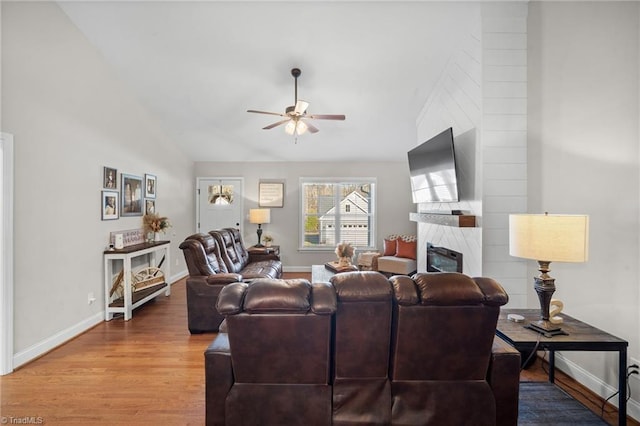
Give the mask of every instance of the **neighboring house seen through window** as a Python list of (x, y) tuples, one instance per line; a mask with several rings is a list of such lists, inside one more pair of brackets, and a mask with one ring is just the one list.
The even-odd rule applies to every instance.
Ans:
[(349, 242), (359, 251), (373, 248), (375, 244), (375, 198), (376, 180), (372, 178), (356, 178), (342, 179), (320, 178), (301, 178), (300, 182), (301, 204), (301, 215), (300, 250), (334, 250), (337, 244), (341, 242)]

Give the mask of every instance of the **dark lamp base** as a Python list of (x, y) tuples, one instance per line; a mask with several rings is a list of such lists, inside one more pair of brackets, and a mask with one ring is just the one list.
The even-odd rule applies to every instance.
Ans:
[(558, 335), (568, 335), (568, 333), (564, 331), (558, 326), (549, 322), (549, 321), (540, 320), (535, 322), (532, 322), (525, 326), (527, 328), (535, 331), (545, 336), (546, 337), (550, 337)]
[(255, 247), (259, 248), (266, 247), (262, 244), (259, 243), (254, 246)]

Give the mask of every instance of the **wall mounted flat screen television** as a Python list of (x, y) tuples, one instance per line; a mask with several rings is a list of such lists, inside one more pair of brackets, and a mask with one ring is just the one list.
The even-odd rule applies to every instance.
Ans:
[(444, 131), (409, 151), (408, 156), (412, 194), (413, 203), (454, 202), (459, 202), (459, 194), (456, 170), (456, 163), (452, 127)]

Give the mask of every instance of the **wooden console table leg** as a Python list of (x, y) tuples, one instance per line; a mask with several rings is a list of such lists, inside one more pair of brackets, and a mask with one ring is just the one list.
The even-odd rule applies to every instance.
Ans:
[(549, 350), (549, 381), (550, 383), (554, 383), (555, 377), (555, 351), (553, 350)]

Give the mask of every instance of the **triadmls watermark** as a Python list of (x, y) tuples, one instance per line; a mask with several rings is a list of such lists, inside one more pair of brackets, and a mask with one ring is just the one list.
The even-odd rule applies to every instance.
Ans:
[(8, 424), (12, 425), (17, 424), (44, 424), (44, 418), (39, 416), (0, 416), (0, 424)]

